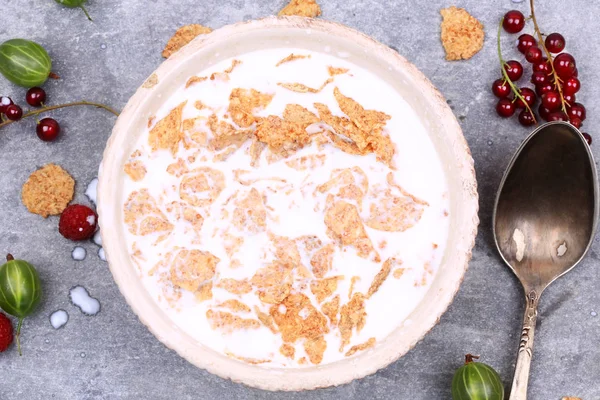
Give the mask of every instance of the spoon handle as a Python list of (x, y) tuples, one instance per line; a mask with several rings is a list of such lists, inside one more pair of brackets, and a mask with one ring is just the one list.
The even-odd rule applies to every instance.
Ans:
[(539, 296), (535, 290), (531, 290), (526, 296), (526, 305), (523, 326), (514, 376), (511, 390), (509, 400), (527, 400), (527, 391), (533, 348), (533, 344), (536, 324), (538, 311)]

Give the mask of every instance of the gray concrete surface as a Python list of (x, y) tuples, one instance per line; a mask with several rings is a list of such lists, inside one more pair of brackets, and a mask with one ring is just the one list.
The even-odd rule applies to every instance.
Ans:
[[(417, 65), (446, 96), (463, 128), (475, 160), (481, 199), (481, 225), (471, 265), (456, 299), (439, 324), (408, 355), (374, 375), (340, 387), (301, 393), (269, 393), (235, 384), (193, 367), (154, 338), (132, 313), (119, 292), (105, 263), (99, 260), (94, 243), (83, 244), (89, 254), (84, 262), (72, 261), (70, 254), (74, 246), (57, 233), (57, 218), (44, 219), (28, 213), (20, 201), (20, 186), (36, 167), (56, 161), (72, 173), (77, 182), (77, 201), (85, 203), (84, 188), (96, 175), (105, 142), (109, 136), (115, 118), (102, 110), (83, 108), (54, 112), (65, 133), (57, 143), (47, 144), (36, 138), (32, 119), (0, 130), (0, 250), (29, 260), (38, 267), (46, 290), (40, 309), (23, 326), (23, 356), (19, 358), (14, 348), (0, 355), (0, 399), (345, 399), (449, 399), (451, 378), (466, 352), (476, 353), (498, 370), (508, 388), (511, 378), (520, 328), (522, 308), (522, 289), (496, 254), (491, 233), (491, 208), (504, 166), (528, 131), (513, 120), (502, 120), (493, 113), (495, 102), (488, 87), (499, 75), (495, 41), (497, 23), (504, 12), (514, 7), (526, 11), (526, 3), (513, 3), (509, 0), (352, 1), (322, 0), (323, 17), (352, 26), (391, 46)], [(17, 36), (37, 40), (49, 50), (61, 79), (45, 84), (52, 104), (81, 99), (103, 102), (121, 109), (134, 91), (161, 62), (160, 50), (177, 27), (193, 22), (215, 27), (273, 14), (283, 6), (283, 0), (102, 0), (90, 0), (89, 11), (96, 21), (90, 24), (79, 10), (64, 9), (51, 0), (0, 1), (0, 42)], [(568, 395), (590, 400), (600, 400), (600, 259), (597, 239), (588, 257), (578, 268), (551, 287), (542, 299), (529, 394), (531, 400), (555, 400)], [(578, 97), (587, 106), (588, 118), (583, 127), (594, 135), (600, 122), (600, 99), (598, 95), (600, 43), (597, 39), (600, 5), (594, 1), (547, 0), (538, 4), (538, 17), (547, 34), (557, 29), (566, 37), (568, 49), (576, 56), (583, 87)], [(439, 39), (440, 9), (453, 4), (465, 7), (486, 25), (485, 48), (469, 62), (446, 63)], [(84, 285), (102, 304), (101, 314), (87, 318), (68, 301), (68, 290), (75, 285)], [(62, 307), (71, 317), (66, 327), (56, 331), (49, 324), (49, 314)], [(0, 78), (0, 93), (21, 100), (25, 92)], [(512, 46), (514, 38), (504, 39), (506, 58), (521, 57)], [(598, 156), (598, 144), (593, 144), (594, 153)]]

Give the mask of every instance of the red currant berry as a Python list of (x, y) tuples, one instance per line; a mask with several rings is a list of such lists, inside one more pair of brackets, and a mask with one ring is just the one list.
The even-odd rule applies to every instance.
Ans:
[(550, 52), (555, 54), (559, 53), (564, 50), (565, 46), (565, 39), (561, 34), (557, 33), (552, 33), (546, 37), (545, 42), (546, 47)]
[(554, 68), (559, 77), (563, 79), (567, 79), (571, 77), (576, 67), (575, 59), (570, 54), (566, 53), (561, 53), (556, 56), (554, 60)]
[(575, 102), (568, 110), (569, 117), (574, 118), (579, 118), (583, 122), (586, 118), (586, 110), (583, 104)]
[(507, 61), (504, 67), (510, 80), (514, 82), (519, 80), (523, 74), (523, 68), (521, 64), (517, 61), (515, 60), (509, 60), (511, 61)]
[(536, 86), (541, 86), (549, 83), (549, 79), (547, 75), (543, 72), (538, 71), (533, 73), (531, 79), (531, 83), (532, 83)]
[(42, 106), (46, 99), (46, 92), (41, 88), (37, 87), (33, 87), (28, 90), (26, 94), (26, 100), (29, 105), (33, 107), (38, 107)]
[(540, 104), (538, 108), (538, 113), (542, 119), (548, 121), (548, 118), (551, 112), (551, 111), (544, 107), (543, 104)]
[(519, 114), (518, 119), (520, 124), (526, 127), (531, 126), (535, 124), (535, 120), (531, 113), (526, 109), (523, 109)]
[(582, 133), (583, 136), (588, 144), (589, 145), (593, 144), (592, 143), (592, 137), (587, 133)]
[(2, 114), (6, 113), (6, 109), (11, 105), (14, 104), (12, 100), (8, 97), (4, 96), (0, 96), (0, 114)]
[(535, 46), (531, 46), (527, 51), (525, 55), (528, 62), (533, 64), (536, 63), (540, 62), (542, 60), (543, 56), (542, 52), (540, 48)]
[(542, 96), (547, 93), (555, 90), (555, 89), (554, 85), (550, 84), (548, 84), (544, 85), (536, 86), (536, 91), (537, 95), (541, 97)]
[(538, 45), (535, 39), (532, 35), (528, 34), (523, 34), (519, 36), (517, 46), (518, 49), (521, 53), (525, 54), (530, 47)]
[(37, 135), (41, 140), (49, 142), (53, 141), (57, 138), (60, 133), (60, 127), (59, 123), (55, 120), (51, 118), (44, 118), (37, 124), (36, 131)]
[(548, 116), (548, 121), (568, 121), (568, 117), (567, 116), (564, 112), (560, 111), (554, 111), (556, 112), (551, 112)]
[(572, 75), (572, 77), (578, 78), (578, 70), (576, 67)]
[(542, 103), (548, 110), (553, 111), (557, 109), (561, 106), (561, 101), (560, 97), (558, 93), (553, 91), (551, 91), (542, 95), (541, 100), (542, 98)]
[(506, 82), (502, 79), (498, 79), (493, 82), (492, 89), (492, 91), (495, 96), (499, 98), (503, 98), (507, 97), (511, 93), (511, 89), (507, 82)]
[(6, 109), (6, 110), (5, 114), (8, 119), (12, 121), (17, 121), (21, 119), (23, 114), (23, 111), (21, 107), (15, 104), (10, 104)]
[(525, 17), (520, 11), (516, 10), (511, 10), (504, 15), (503, 22), (503, 27), (506, 32), (514, 34), (520, 32), (524, 28), (525, 24)]
[(542, 72), (547, 73), (551, 72), (551, 67), (547, 59), (548, 58), (543, 57), (542, 60), (537, 63), (533, 64), (533, 71), (536, 72)]
[(569, 106), (575, 103), (576, 99), (576, 96), (573, 94), (563, 94), (563, 97), (565, 101)]
[(578, 118), (570, 118), (569, 122), (576, 128), (579, 129), (581, 127), (582, 123), (582, 121)]
[(510, 99), (504, 98), (498, 101), (496, 108), (496, 110), (499, 116), (506, 118), (510, 117), (515, 113), (516, 109), (516, 108), (514, 104)]
[(563, 86), (563, 90), (565, 94), (574, 94), (578, 92), (580, 88), (580, 81), (575, 77), (571, 77), (564, 82)]
[[(524, 87), (520, 89), (520, 93), (523, 98), (529, 107), (533, 106), (537, 98), (536, 94), (535, 93), (532, 89), (525, 87)], [(517, 98), (515, 104), (517, 108), (525, 108), (525, 105), (521, 99)]]

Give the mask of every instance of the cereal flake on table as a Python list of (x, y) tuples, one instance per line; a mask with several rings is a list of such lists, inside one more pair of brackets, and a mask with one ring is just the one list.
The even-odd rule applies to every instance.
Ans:
[(202, 34), (207, 34), (213, 31), (212, 29), (198, 24), (192, 24), (181, 27), (175, 33), (169, 40), (162, 53), (163, 58), (168, 58), (183, 47), (193, 40), (193, 39)]
[(291, 0), (289, 4), (284, 7), (278, 14), (280, 16), (300, 16), (313, 18), (321, 15), (321, 9), (315, 0)]
[(73, 198), (75, 182), (71, 176), (60, 166), (53, 164), (48, 164), (32, 173), (22, 187), (21, 198), (23, 203), (29, 212), (40, 215), (45, 218), (51, 215), (60, 215)]
[(441, 31), (441, 40), (446, 53), (446, 60), (452, 61), (471, 58), (482, 49), (484, 42), (484, 29), (482, 23), (472, 16), (464, 9), (453, 6), (440, 11), (442, 16)]

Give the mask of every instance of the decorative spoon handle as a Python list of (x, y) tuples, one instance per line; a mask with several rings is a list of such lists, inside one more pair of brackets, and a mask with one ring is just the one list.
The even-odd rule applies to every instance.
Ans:
[(511, 390), (509, 400), (527, 400), (527, 391), (532, 355), (535, 330), (537, 318), (537, 312), (539, 300), (539, 296), (535, 290), (531, 290), (526, 296), (526, 306), (525, 310), (522, 334), (521, 335), (519, 349), (513, 381)]

